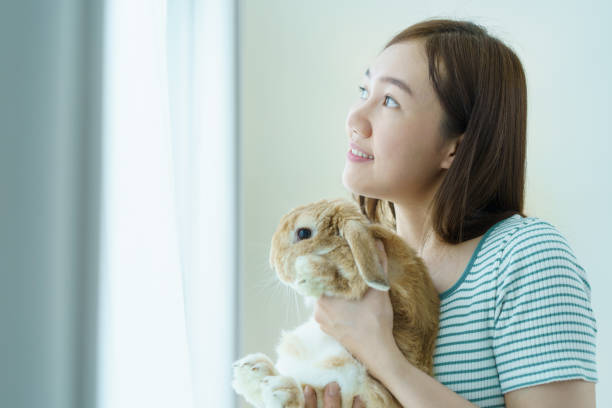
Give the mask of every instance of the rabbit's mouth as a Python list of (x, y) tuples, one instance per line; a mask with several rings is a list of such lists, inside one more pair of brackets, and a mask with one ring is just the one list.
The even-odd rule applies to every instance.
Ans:
[(290, 285), (295, 291), (304, 297), (313, 297), (317, 298), (323, 295), (332, 296), (336, 294), (332, 289), (331, 285), (322, 284), (319, 282), (305, 279), (301, 281)]
[(335, 265), (322, 256), (314, 254), (309, 254), (296, 257), (294, 268), (295, 273), (293, 282), (289, 284), (294, 290), (304, 296), (320, 296), (323, 294), (332, 294), (336, 285), (335, 278), (336, 274)]

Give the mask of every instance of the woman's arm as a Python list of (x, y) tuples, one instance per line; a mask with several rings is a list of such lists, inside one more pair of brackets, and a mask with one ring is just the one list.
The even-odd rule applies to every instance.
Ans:
[(595, 397), (595, 383), (579, 380), (570, 380), (568, 381), (554, 382), (531, 387), (524, 388), (509, 392), (504, 395), (507, 408), (529, 408), (533, 407), (544, 408), (563, 408), (570, 407), (593, 408), (596, 406)]
[[(403, 406), (410, 407), (475, 407), (471, 403), (408, 362), (399, 349), (392, 335), (393, 317), (389, 296), (387, 292), (370, 289), (361, 301), (349, 301), (323, 296), (317, 302), (315, 308), (315, 318), (323, 331), (340, 341), (352, 354), (366, 366), (369, 372), (388, 388)], [(507, 408), (553, 407), (557, 408), (576, 407), (595, 407), (595, 383), (579, 380), (567, 380), (559, 382), (547, 383), (511, 391), (504, 395)], [(379, 244), (379, 250), (385, 273), (387, 272), (387, 261), (383, 246)], [(326, 408), (339, 406), (339, 398), (328, 400), (326, 395)]]
[(368, 369), (372, 375), (380, 381), (395, 397), (404, 407), (418, 408), (447, 407), (467, 408), (476, 406), (413, 365), (406, 359), (395, 343), (385, 346), (386, 351), (380, 354), (378, 359), (371, 363)]
[[(387, 387), (403, 406), (418, 407), (476, 407), (434, 379), (421, 371), (409, 363), (396, 347), (396, 355), (388, 354), (386, 359), (382, 359), (380, 365), (372, 367), (371, 373)], [(579, 380), (569, 380), (538, 385), (509, 392), (505, 394), (506, 408), (564, 408), (577, 407), (592, 408), (596, 407), (595, 398), (595, 383)], [(338, 408), (342, 405), (339, 395), (335, 397), (325, 393), (324, 408)], [(307, 399), (306, 407), (316, 407), (316, 397), (309, 395)], [(363, 407), (359, 401), (355, 401), (353, 407)]]

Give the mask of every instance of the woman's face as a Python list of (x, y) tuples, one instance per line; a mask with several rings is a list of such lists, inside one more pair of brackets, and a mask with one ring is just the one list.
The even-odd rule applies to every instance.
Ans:
[(439, 126), (442, 117), (442, 110), (429, 79), (427, 58), (422, 42), (412, 40), (390, 46), (377, 56), (364, 75), (358, 99), (349, 112), (345, 124), (349, 142), (375, 158), (364, 161), (352, 161), (351, 145), (348, 150), (342, 178), (345, 187), (356, 194), (397, 202), (404, 201), (414, 202), (431, 193), (444, 171), (442, 167), (446, 152), (441, 142)]

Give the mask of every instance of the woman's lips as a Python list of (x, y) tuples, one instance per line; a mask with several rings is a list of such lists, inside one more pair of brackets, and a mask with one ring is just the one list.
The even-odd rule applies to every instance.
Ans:
[(349, 145), (353, 148), (361, 152), (362, 153), (372, 156), (373, 155), (363, 149), (362, 147), (352, 142), (349, 142)]
[(373, 161), (373, 159), (366, 158), (356, 155), (352, 153), (351, 149), (349, 149), (347, 153), (347, 158), (352, 161), (359, 162)]

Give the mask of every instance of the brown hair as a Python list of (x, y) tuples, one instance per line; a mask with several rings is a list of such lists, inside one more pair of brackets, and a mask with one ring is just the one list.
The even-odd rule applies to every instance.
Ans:
[[(523, 212), (525, 173), (527, 104), (526, 79), (520, 60), (508, 46), (487, 33), (486, 29), (472, 22), (443, 19), (430, 19), (410, 26), (393, 37), (382, 50), (394, 44), (414, 39), (423, 40), (429, 64), (429, 76), (444, 112), (444, 117), (440, 124), (442, 143), (465, 134), (457, 149), (455, 157), (431, 203), (432, 228), (444, 242), (455, 244), (480, 236), (493, 224), (514, 214), (526, 216)], [(395, 229), (395, 210), (393, 202), (352, 194), (353, 198), (358, 202), (362, 212), (370, 221), (383, 223)]]

